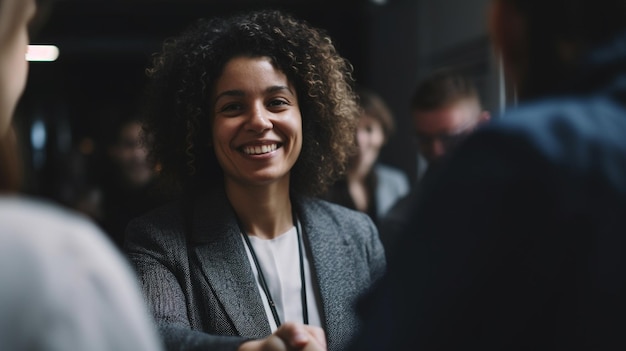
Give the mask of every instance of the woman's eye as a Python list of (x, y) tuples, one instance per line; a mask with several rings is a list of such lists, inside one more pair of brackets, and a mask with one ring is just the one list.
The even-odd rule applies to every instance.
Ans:
[(241, 104), (232, 103), (230, 104), (225, 105), (219, 110), (222, 112), (227, 112), (238, 111), (242, 109), (242, 108)]
[(288, 103), (287, 101), (280, 99), (270, 100), (269, 106), (278, 106), (287, 105)]

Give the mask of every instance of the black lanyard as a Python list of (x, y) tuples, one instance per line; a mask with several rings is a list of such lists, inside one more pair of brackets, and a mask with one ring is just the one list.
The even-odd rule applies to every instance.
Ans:
[[(263, 272), (259, 263), (257, 257), (248, 237), (238, 218), (237, 223), (247, 246), (250, 252), (257, 270), (259, 282), (263, 291), (265, 294), (274, 319), (278, 328), (281, 324), (276, 308), (275, 303), (271, 295), (264, 276)], [(293, 214), (293, 219), (297, 234), (299, 254), (300, 273), (301, 283), (301, 296), (303, 319), (304, 324), (308, 324), (308, 314), (305, 277), (302, 243), (302, 238), (300, 222), (299, 222), (294, 209)]]

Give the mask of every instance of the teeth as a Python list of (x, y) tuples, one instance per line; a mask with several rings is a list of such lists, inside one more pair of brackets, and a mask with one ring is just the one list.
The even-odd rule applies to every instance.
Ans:
[(277, 149), (277, 144), (270, 144), (272, 145), (253, 146), (243, 147), (243, 152), (248, 155), (255, 155), (268, 153), (273, 151)]

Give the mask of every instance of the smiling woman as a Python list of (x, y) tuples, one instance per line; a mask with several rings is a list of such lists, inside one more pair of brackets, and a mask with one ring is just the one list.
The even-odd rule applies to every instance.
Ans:
[(150, 68), (145, 125), (150, 137), (151, 156), (162, 165), (161, 178), (180, 193), (178, 200), (132, 221), (127, 228), (125, 250), (135, 267), (169, 350), (341, 350), (358, 328), (353, 307), (357, 299), (385, 270), (385, 256), (375, 225), (367, 215), (312, 197), (323, 192), (342, 173), (355, 145), (354, 135), (358, 113), (350, 63), (338, 54), (328, 34), (284, 12), (263, 10), (222, 18), (200, 20), (181, 35), (166, 41)]
[(213, 142), (217, 158), (225, 170), (227, 183), (233, 181), (252, 186), (269, 182), (284, 183), (280, 188), (288, 193), (283, 194), (288, 197), (290, 171), (300, 154), (302, 146), (302, 120), (295, 90), (288, 81), (286, 75), (274, 67), (269, 58), (235, 57), (227, 63), (221, 76), (216, 83), (216, 94), (213, 127), (214, 131)]

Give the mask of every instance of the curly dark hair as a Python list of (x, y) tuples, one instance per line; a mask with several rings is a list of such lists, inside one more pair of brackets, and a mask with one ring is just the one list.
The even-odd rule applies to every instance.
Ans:
[(147, 69), (149, 80), (146, 93), (144, 124), (145, 130), (151, 137), (150, 147), (151, 155), (161, 168), (161, 178), (180, 189), (192, 189), (208, 184), (223, 184), (223, 172), (210, 145), (211, 135), (212, 106), (209, 96), (226, 63), (236, 56), (269, 57), (275, 66), (285, 74), (296, 89), (302, 116), (303, 142), (301, 153), (291, 172), (291, 191), (307, 195), (320, 195), (332, 182), (344, 173), (348, 157), (355, 151), (354, 133), (358, 110), (354, 89), (353, 67), (346, 58), (339, 55), (330, 37), (325, 31), (282, 11), (268, 9), (236, 14), (227, 18), (200, 19), (179, 36), (165, 40), (161, 53), (154, 55), (152, 67)]

